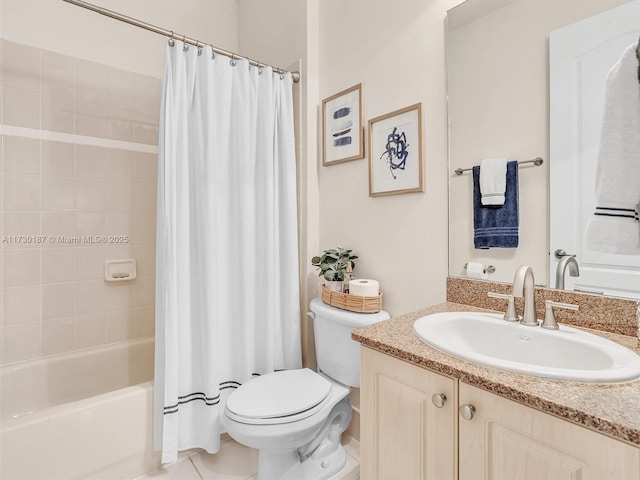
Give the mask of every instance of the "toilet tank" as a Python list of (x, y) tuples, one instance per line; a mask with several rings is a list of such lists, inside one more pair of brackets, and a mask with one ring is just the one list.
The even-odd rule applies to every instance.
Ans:
[(357, 313), (344, 310), (326, 304), (319, 298), (315, 298), (310, 303), (310, 308), (314, 315), (314, 333), (317, 362), (319, 370), (335, 380), (347, 386), (359, 387), (360, 381), (360, 344), (351, 339), (351, 331), (357, 328), (365, 327), (389, 318), (389, 314), (385, 310), (377, 313)]

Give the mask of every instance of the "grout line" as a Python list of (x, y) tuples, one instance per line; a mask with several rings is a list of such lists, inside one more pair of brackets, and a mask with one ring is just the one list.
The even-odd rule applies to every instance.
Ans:
[[(193, 457), (197, 456), (196, 455), (192, 455), (188, 457), (188, 461), (189, 461), (195, 470), (200, 479), (201, 480), (205, 480), (201, 473), (193, 461)], [(200, 453), (196, 454), (199, 455), (200, 455)]]

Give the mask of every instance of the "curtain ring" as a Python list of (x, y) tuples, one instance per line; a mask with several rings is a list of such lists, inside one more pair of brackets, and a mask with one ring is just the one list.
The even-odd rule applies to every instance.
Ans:
[(172, 30), (171, 33), (170, 37), (168, 41), (168, 45), (171, 47), (172, 47), (176, 44), (175, 43), (173, 36), (174, 38), (174, 33)]
[(215, 54), (213, 45), (210, 44), (209, 46), (211, 47), (211, 59), (213, 60), (215, 58)]
[(230, 65), (232, 66), (236, 66), (237, 62), (235, 58), (235, 53), (232, 53), (232, 56), (230, 61)]
[(186, 42), (186, 35), (183, 35), (183, 51), (185, 52), (189, 50), (189, 47)]
[(197, 40), (196, 43), (197, 51), (197, 55), (200, 56), (201, 56), (202, 52), (202, 48), (199, 44), (199, 40)]

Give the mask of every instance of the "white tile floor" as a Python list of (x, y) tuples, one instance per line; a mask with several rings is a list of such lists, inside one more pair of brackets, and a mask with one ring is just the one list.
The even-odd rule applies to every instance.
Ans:
[[(230, 439), (223, 441), (220, 452), (214, 455), (203, 452), (190, 455), (136, 480), (255, 480), (256, 476), (258, 455), (256, 450), (241, 445)], [(329, 480), (359, 480), (359, 442), (345, 436), (342, 440), (348, 455), (347, 464), (341, 472)]]

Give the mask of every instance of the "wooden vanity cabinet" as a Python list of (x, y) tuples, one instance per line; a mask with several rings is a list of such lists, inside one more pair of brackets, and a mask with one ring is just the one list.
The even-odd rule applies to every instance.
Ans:
[[(361, 479), (366, 480), (461, 480), (640, 480), (640, 449), (542, 412), (363, 346), (362, 352), (361, 399)], [(433, 394), (443, 394), (447, 398), (439, 409), (433, 402)]]
[(459, 480), (493, 479), (552, 480), (640, 480), (640, 449), (572, 423), (464, 383), (459, 382), (460, 405), (472, 405), (475, 409), (472, 420), (459, 419)]
[[(361, 480), (417, 480), (422, 479), (453, 480), (457, 478), (456, 436), (457, 424), (457, 381), (378, 352), (363, 346), (361, 370)], [(437, 408), (432, 398), (434, 394), (444, 395), (442, 408)]]

